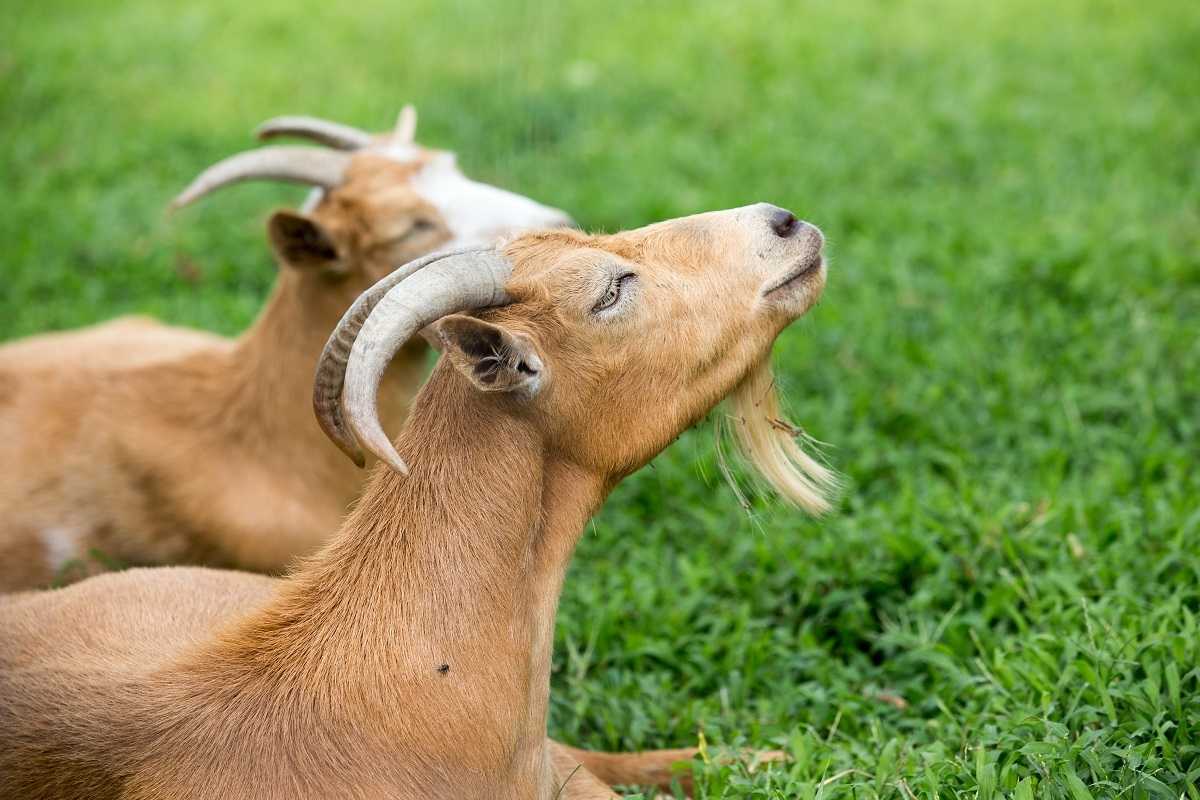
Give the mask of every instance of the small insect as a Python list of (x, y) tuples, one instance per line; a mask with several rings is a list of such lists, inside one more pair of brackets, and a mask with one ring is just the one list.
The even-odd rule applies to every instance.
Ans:
[(441, 664), (437, 669), (438, 673), (442, 675), (446, 675), (450, 670), (450, 666), (447, 664)]

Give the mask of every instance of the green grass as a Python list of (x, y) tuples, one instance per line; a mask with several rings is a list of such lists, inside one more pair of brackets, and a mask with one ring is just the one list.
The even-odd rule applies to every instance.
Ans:
[(273, 276), (261, 228), (271, 206), (299, 201), (298, 189), (242, 186), (168, 222), (163, 205), (201, 167), (248, 144), (251, 126), (274, 113), (314, 113), (379, 129), (410, 99), (422, 109), (421, 140), (457, 149), (469, 172), (571, 210), (588, 227), (611, 229), (765, 198), (823, 226), (834, 258), (825, 302), (780, 340), (776, 359), (795, 413), (848, 480), (840, 507), (817, 522), (760, 498), (748, 514), (718, 477), (709, 426), (693, 432), (619, 489), (583, 539), (561, 603), (551, 733), (583, 747), (634, 748), (691, 744), (784, 746), (794, 758), (786, 769), (750, 776), (735, 768), (697, 765), (703, 798), (1200, 798), (1200, 12), (1182, 0), (1019, 2), (606, 3), (372, 2), (354, 4), (219, 0), (200, 6), (138, 1), (4, 3), (0, 43), (0, 229), (5, 287), (0, 296), (0, 337), (9, 338), (140, 311), (229, 334), (248, 324)]

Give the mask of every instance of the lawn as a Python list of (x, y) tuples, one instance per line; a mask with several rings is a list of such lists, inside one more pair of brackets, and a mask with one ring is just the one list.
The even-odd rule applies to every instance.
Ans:
[(619, 488), (583, 539), (565, 590), (557, 634), (551, 734), (587, 748), (781, 746), (793, 756), (787, 767), (762, 774), (697, 763), (702, 798), (1200, 798), (1200, 8), (1181, 0), (1018, 2), (516, 2), (327, 3), (4, 0), (0, 58), (0, 237), (5, 287), (0, 296), (0, 339), (85, 324), (134, 311), (230, 334), (248, 325), (274, 276), (262, 229), (270, 208), (300, 201), (302, 190), (247, 184), (168, 220), (163, 206), (201, 167), (250, 144), (250, 128), (275, 113), (312, 113), (380, 130), (406, 100), (419, 105), (421, 141), (457, 150), (467, 171), (569, 210), (588, 228), (613, 230), (671, 216), (769, 199), (823, 227), (833, 255), (824, 302), (780, 339), (775, 358), (791, 409), (846, 480), (836, 511), (813, 521), (757, 492), (744, 472), (748, 510), (720, 477), (710, 422), (699, 427)]

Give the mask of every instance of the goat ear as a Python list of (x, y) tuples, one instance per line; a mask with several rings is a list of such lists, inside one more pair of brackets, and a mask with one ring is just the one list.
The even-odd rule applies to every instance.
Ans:
[(286, 210), (280, 210), (273, 213), (268, 222), (268, 233), (273, 248), (282, 265), (305, 269), (336, 269), (340, 266), (341, 255), (333, 238), (325, 228), (313, 218), (302, 213)]
[(433, 326), (447, 358), (480, 390), (486, 392), (508, 392), (529, 398), (537, 395), (545, 379), (544, 365), (531, 338), (476, 318), (462, 315), (451, 315), (443, 318)]

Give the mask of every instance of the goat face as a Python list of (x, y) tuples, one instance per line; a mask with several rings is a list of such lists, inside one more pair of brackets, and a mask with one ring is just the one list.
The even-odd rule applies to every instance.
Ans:
[(564, 212), (542, 205), (526, 197), (468, 179), (456, 167), (451, 153), (421, 150), (411, 146), (404, 151), (412, 157), (400, 160), (386, 148), (358, 151), (349, 159), (342, 184), (322, 193), (310, 212), (277, 211), (268, 222), (268, 233), (280, 264), (317, 275), (323, 283), (341, 280), (346, 302), (402, 264), (438, 248), (489, 244), (505, 234), (536, 228), (567, 226), (574, 224)]
[(347, 301), (396, 267), (440, 246), (455, 248), (486, 245), (520, 231), (573, 225), (568, 214), (511, 192), (471, 180), (459, 170), (453, 153), (428, 149), (415, 143), (416, 111), (406, 105), (393, 132), (374, 135), (346, 125), (310, 117), (277, 117), (262, 124), (257, 131), (259, 138), (302, 137), (329, 148), (271, 146), (238, 154), (209, 167), (172, 201), (171, 208), (179, 209), (221, 188), (245, 180), (281, 180), (317, 186), (300, 212), (280, 211), (271, 216), (267, 231), (280, 263), (302, 275), (314, 276), (322, 285), (341, 284), (343, 291), (335, 294)]
[(451, 361), (481, 391), (500, 394), (535, 419), (552, 446), (579, 464), (619, 478), (643, 464), (706, 413), (766, 359), (777, 334), (818, 300), (827, 277), (820, 230), (773, 205), (760, 204), (669, 221), (613, 236), (592, 237), (568, 231), (523, 235), (504, 249), (513, 270), (505, 288), (512, 302), (472, 317), (457, 315), (445, 318), (436, 326)]
[(279, 262), (284, 266), (319, 275), (324, 282), (345, 278), (346, 293), (354, 295), (399, 265), (452, 241), (452, 234), (438, 210), (414, 192), (410, 184), (418, 165), (402, 164), (369, 152), (359, 152), (349, 159), (341, 184), (320, 194), (310, 212), (283, 210), (274, 213), (268, 223), (268, 233)]

